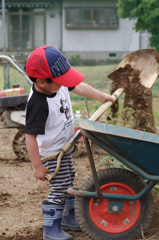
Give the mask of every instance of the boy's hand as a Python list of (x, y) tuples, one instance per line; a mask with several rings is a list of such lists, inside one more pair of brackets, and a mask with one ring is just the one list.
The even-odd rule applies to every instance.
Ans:
[(35, 168), (34, 166), (33, 171), (33, 176), (39, 179), (40, 180), (44, 181), (45, 179), (45, 174), (50, 172), (49, 169), (48, 169), (44, 166), (41, 164)]
[(109, 94), (102, 93), (104, 94), (102, 99), (101, 102), (104, 103), (107, 101), (112, 101), (112, 103), (114, 103), (116, 99), (115, 98), (115, 97)]

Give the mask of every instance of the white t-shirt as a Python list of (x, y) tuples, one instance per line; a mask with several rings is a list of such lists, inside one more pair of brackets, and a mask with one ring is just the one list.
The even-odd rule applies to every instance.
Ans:
[[(26, 118), (26, 134), (37, 134), (37, 140), (39, 148), (39, 152), (40, 156), (44, 157), (49, 156), (58, 152), (65, 144), (74, 134), (74, 121), (71, 102), (69, 94), (69, 90), (73, 90), (73, 88), (68, 89), (67, 87), (61, 87), (58, 92), (48, 95), (39, 92), (33, 87), (30, 92), (28, 101), (27, 105)], [(71, 149), (67, 152), (69, 153), (73, 150)]]

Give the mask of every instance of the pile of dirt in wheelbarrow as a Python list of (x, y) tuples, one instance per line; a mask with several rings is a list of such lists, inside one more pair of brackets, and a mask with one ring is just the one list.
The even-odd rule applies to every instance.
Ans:
[[(125, 126), (129, 125), (131, 128), (149, 132), (156, 133), (157, 133), (157, 131), (155, 125), (152, 106), (152, 92), (150, 88), (147, 88), (140, 83), (140, 76), (139, 78), (140, 71), (138, 70), (133, 69), (130, 64), (126, 64), (123, 68), (119, 68), (107, 76), (113, 81), (112, 84), (111, 93), (120, 88), (124, 88), (125, 95), (124, 100), (122, 113), (122, 117), (124, 121)], [(113, 106), (111, 108), (112, 115), (113, 119), (116, 116), (119, 109), (119, 104), (118, 99)]]

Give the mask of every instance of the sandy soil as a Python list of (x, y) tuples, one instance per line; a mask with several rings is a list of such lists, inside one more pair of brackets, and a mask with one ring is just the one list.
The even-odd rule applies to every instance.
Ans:
[[(14, 154), (12, 150), (12, 143), (13, 137), (17, 131), (16, 129), (1, 129), (0, 132), (0, 240), (8, 240), (12, 239), (21, 240), (25, 239), (34, 240), (32, 239), (38, 240), (42, 239), (43, 226), (42, 207), (42, 201), (46, 199), (50, 189), (48, 183), (37, 180), (32, 176), (31, 162), (19, 162)], [(74, 158), (73, 160), (77, 173), (75, 180), (75, 186), (80, 186), (91, 173), (89, 164), (88, 159), (85, 154), (82, 158)], [(155, 211), (153, 220), (146, 234), (144, 239), (148, 239), (154, 235), (154, 234), (159, 233), (159, 225), (158, 194), (154, 194), (155, 207)], [(74, 236), (74, 240), (89, 240), (89, 238), (82, 233), (78, 233), (68, 232)], [(101, 156), (98, 154), (93, 154), (94, 156), (95, 163), (97, 163), (101, 160)], [(154, 237), (150, 239), (159, 239)]]

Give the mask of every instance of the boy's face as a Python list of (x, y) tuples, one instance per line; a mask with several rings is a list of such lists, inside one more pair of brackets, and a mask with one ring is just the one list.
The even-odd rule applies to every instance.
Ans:
[(48, 95), (49, 95), (56, 92), (60, 89), (61, 85), (53, 81), (50, 83), (46, 83), (48, 82), (44, 79), (37, 79), (36, 84), (38, 88), (37, 90)]

